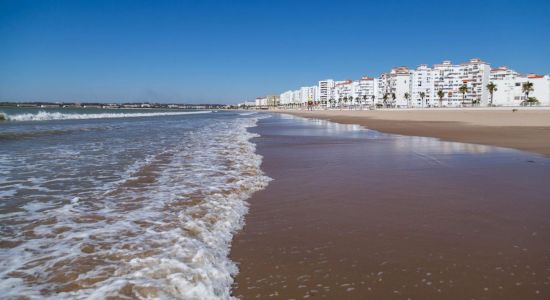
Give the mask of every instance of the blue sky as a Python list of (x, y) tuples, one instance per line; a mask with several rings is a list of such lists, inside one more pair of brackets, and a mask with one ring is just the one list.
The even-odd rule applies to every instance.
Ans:
[(480, 57), (494, 66), (506, 65), (521, 72), (550, 73), (550, 1), (489, 1), (315, 1), (98, 1), (50, 1), (0, 0), (0, 100), (90, 101), (111, 102), (137, 101), (233, 103), (260, 95), (276, 93), (306, 85), (314, 85), (320, 78), (353, 79), (365, 75), (375, 76), (395, 66), (404, 65), (412, 67), (423, 63), (432, 64), (448, 59), (458, 63), (473, 57)]

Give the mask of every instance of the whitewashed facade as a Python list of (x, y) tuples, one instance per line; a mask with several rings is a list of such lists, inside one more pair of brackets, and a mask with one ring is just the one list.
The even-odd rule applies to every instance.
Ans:
[(539, 101), (539, 105), (550, 105), (550, 76), (545, 74), (545, 76), (533, 74), (530, 74), (526, 76), (513, 75), (500, 78), (492, 81), (497, 86), (497, 90), (493, 93), (493, 103), (497, 106), (520, 106), (525, 99), (526, 101), (522, 88), (523, 84), (527, 82), (533, 83), (533, 92), (529, 93), (529, 97), (535, 97)]
[(316, 101), (317, 97), (316, 98), (317, 90), (317, 86), (311, 86), (307, 87), (301, 87), (300, 90), (300, 103), (305, 104), (311, 101), (311, 102)]
[(461, 68), (460, 77), (463, 83), (465, 83), (468, 87), (468, 91), (466, 94), (466, 104), (470, 104), (474, 101), (476, 101), (483, 106), (488, 104), (489, 94), (486, 86), (489, 82), (490, 74), (491, 69), (489, 64), (486, 63), (477, 58), (473, 58), (468, 62), (461, 64)]
[(256, 107), (257, 106), (267, 106), (267, 97), (257, 97), (255, 100)]
[[(521, 75), (505, 66), (491, 69), (489, 64), (475, 57), (464, 63), (454, 65), (449, 59), (430, 67), (426, 65), (421, 65), (412, 70), (405, 66), (394, 68), (376, 78), (365, 76), (357, 80), (346, 80), (338, 81), (331, 79), (319, 80), (317, 85), (302, 87), (296, 90), (290, 90), (278, 95), (279, 103), (283, 105), (302, 105), (312, 101), (321, 104), (341, 104), (354, 105), (362, 103), (371, 105), (375, 104), (401, 108), (408, 107), (452, 107), (469, 106), (476, 102), (481, 106), (486, 106), (490, 104), (490, 94), (487, 87), (490, 81), (498, 86), (493, 96), (493, 105), (502, 106), (516, 106), (521, 104), (525, 97), (521, 89), (522, 84), (527, 81), (533, 82), (534, 91), (529, 95), (535, 97), (540, 101), (540, 105), (550, 105), (550, 75), (543, 76), (534, 74), (526, 75)], [(258, 97), (255, 103), (260, 106), (269, 104), (265, 97)], [(467, 91), (464, 97), (460, 90), (461, 85), (467, 85)], [(440, 91), (444, 94), (441, 100), (438, 95)], [(424, 96), (423, 101), (421, 96), (422, 92)]]
[(375, 101), (378, 93), (378, 79), (369, 77), (364, 75), (358, 82), (355, 89), (354, 94), (354, 99), (359, 98), (362, 104), (368, 104), (370, 105), (375, 103), (372, 102)]
[(315, 101), (322, 102), (328, 102), (333, 96), (335, 84), (335, 81), (331, 79), (326, 79), (318, 82), (318, 87), (317, 100)]
[(280, 101), (281, 105), (289, 105), (293, 103), (292, 101), (293, 99), (293, 91), (290, 90), (285, 92), (281, 94), (280, 95)]
[(410, 94), (411, 86), (411, 71), (405, 66), (393, 68), (389, 73), (383, 73), (380, 77), (378, 104), (384, 104), (384, 96), (386, 96), (386, 100), (385, 104), (394, 107), (408, 107), (408, 101), (405, 96), (405, 94)]
[[(411, 72), (411, 82), (410, 99), (409, 101), (410, 107), (433, 107), (438, 105), (436, 98), (435, 85), (436, 71), (426, 65), (421, 65)], [(424, 98), (421, 97), (424, 92)]]
[[(457, 107), (462, 105), (462, 96), (459, 91), (460, 87), (463, 83), (460, 77), (461, 71), (460, 65), (456, 65), (452, 64), (448, 59), (440, 64), (436, 64), (433, 66), (434, 74), (434, 88), (436, 96), (439, 91), (443, 91), (444, 95), (443, 99), (441, 101), (441, 106), (446, 107)], [(439, 97), (437, 97), (437, 102), (440, 103)]]

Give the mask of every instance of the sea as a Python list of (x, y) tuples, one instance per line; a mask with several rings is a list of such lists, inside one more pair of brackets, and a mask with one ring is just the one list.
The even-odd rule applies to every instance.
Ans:
[(229, 299), (234, 276), (238, 271), (237, 265), (228, 258), (233, 235), (243, 226), (248, 207), (247, 200), (253, 193), (266, 187), (270, 180), (261, 170), (262, 157), (256, 153), (252, 139), (258, 136), (248, 131), (268, 114), (232, 111), (198, 111), (139, 109), (62, 109), (0, 108), (0, 284), (1, 298), (67, 299), (173, 299)]

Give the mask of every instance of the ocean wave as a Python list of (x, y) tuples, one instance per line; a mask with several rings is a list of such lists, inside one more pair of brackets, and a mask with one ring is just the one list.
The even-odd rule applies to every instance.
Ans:
[(213, 111), (196, 111), (174, 112), (162, 112), (140, 113), (137, 112), (133, 113), (91, 113), (87, 114), (73, 113), (49, 112), (45, 111), (40, 111), (37, 113), (32, 113), (14, 114), (12, 115), (4, 113), (0, 113), (0, 120), (15, 121), (36, 121), (59, 120), (91, 119), (116, 118), (144, 117), (165, 116), (180, 115), (199, 114), (210, 113)]
[(69, 131), (59, 130), (48, 130), (46, 131), (40, 131), (18, 132), (0, 132), (0, 141), (3, 140), (15, 140), (25, 138), (29, 138), (42, 136), (55, 135), (59, 135), (65, 133)]
[(103, 299), (108, 298), (157, 299), (232, 299), (231, 290), (234, 275), (238, 272), (237, 265), (229, 259), (230, 244), (235, 232), (241, 229), (248, 206), (246, 200), (256, 191), (263, 189), (270, 180), (260, 169), (262, 158), (255, 150), (255, 145), (249, 140), (258, 135), (248, 132), (247, 128), (256, 126), (257, 118), (238, 118), (229, 121), (223, 120), (214, 121), (197, 131), (189, 132), (180, 145), (166, 148), (137, 165), (128, 167), (127, 179), (96, 195), (68, 194), (63, 202), (30, 202), (17, 212), (0, 216), (0, 222), (10, 226), (11, 235), (3, 240), (9, 247), (0, 251), (0, 290), (4, 291), (4, 297), (24, 297), (48, 299)]

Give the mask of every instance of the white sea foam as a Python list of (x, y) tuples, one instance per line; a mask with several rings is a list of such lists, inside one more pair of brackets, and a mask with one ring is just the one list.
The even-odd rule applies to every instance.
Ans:
[(252, 193), (265, 187), (270, 179), (260, 171), (261, 157), (255, 153), (255, 145), (248, 140), (255, 136), (245, 129), (255, 125), (256, 118), (236, 118), (231, 120), (216, 120), (196, 131), (188, 132), (184, 143), (165, 149), (142, 164), (129, 166), (128, 180), (119, 181), (106, 192), (102, 189), (93, 194), (88, 193), (68, 195), (63, 203), (53, 202), (46, 203), (32, 202), (22, 206), (23, 211), (13, 214), (0, 215), (1, 224), (12, 224), (14, 234), (8, 238), (19, 245), (0, 250), (0, 290), (5, 298), (21, 296), (36, 298), (104, 299), (108, 297), (152, 299), (230, 299), (233, 277), (238, 271), (237, 266), (228, 257), (233, 234), (243, 226), (243, 217), (248, 210), (246, 200)]
[(35, 121), (58, 120), (90, 119), (115, 118), (145, 117), (164, 116), (180, 115), (199, 114), (210, 113), (213, 111), (207, 111), (163, 112), (152, 112), (144, 113), (140, 112), (130, 113), (92, 113), (88, 114), (72, 113), (50, 112), (44, 111), (40, 111), (35, 114), (31, 113), (15, 114), (12, 115), (4, 114), (3, 119), (10, 121)]

